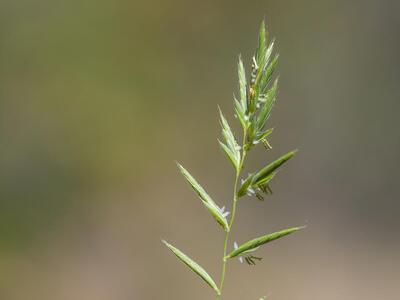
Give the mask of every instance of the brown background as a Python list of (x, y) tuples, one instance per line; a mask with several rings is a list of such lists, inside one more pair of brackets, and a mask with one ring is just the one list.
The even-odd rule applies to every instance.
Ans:
[(274, 196), (263, 203), (248, 198), (240, 204), (234, 235), (239, 242), (258, 235), (288, 226), (308, 224), (307, 230), (261, 249), (264, 261), (255, 267), (231, 263), (226, 283), (226, 299), (256, 299), (270, 293), (270, 299), (366, 300), (397, 299), (400, 276), (399, 203), (398, 181), (399, 177), (400, 24), (399, 1), (187, 1), (1, 0), (0, 8), (0, 298), (6, 300), (48, 300), (213, 299), (213, 292), (178, 262), (160, 243), (160, 238), (166, 238), (194, 258), (218, 279), (223, 235), (178, 173), (173, 160), (178, 160), (193, 173), (219, 204), (230, 202), (233, 172), (218, 148), (216, 138), (220, 133), (217, 110), (218, 103), (232, 122), (232, 93), (237, 88), (236, 69), (237, 54), (242, 53), (248, 64), (256, 44), (259, 21), (265, 16), (280, 53), (280, 94), (270, 124), (276, 128), (272, 138), (273, 152), (260, 150), (251, 153), (247, 167), (251, 170), (294, 148), (300, 149), (297, 156), (273, 182)]

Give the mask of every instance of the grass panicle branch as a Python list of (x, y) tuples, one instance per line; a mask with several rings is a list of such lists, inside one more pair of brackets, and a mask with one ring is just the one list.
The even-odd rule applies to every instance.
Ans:
[(222, 258), (221, 273), (219, 284), (198, 264), (180, 250), (163, 240), (163, 242), (177, 257), (181, 261), (201, 278), (215, 291), (217, 299), (221, 299), (227, 271), (227, 265), (231, 258), (239, 257), (240, 262), (246, 261), (250, 265), (254, 265), (263, 258), (249, 254), (256, 251), (262, 246), (297, 231), (304, 227), (294, 227), (261, 236), (250, 240), (240, 245), (235, 242), (233, 249), (228, 251), (233, 226), (235, 221), (239, 200), (247, 196), (255, 196), (259, 201), (272, 194), (270, 183), (282, 166), (295, 155), (296, 150), (288, 152), (265, 166), (249, 174), (246, 178), (242, 178), (242, 173), (248, 153), (259, 144), (264, 146), (266, 150), (272, 149), (268, 139), (274, 129), (266, 127), (268, 119), (275, 103), (278, 89), (278, 78), (274, 75), (279, 56), (273, 53), (274, 41), (268, 43), (266, 26), (263, 20), (260, 27), (257, 50), (252, 58), (251, 71), (248, 81), (247, 79), (244, 64), (241, 56), (239, 56), (238, 67), (239, 91), (239, 99), (234, 98), (234, 106), (235, 116), (238, 120), (243, 131), (241, 144), (239, 144), (227, 120), (219, 107), (220, 121), (222, 132), (222, 139), (218, 141), (222, 151), (234, 168), (235, 173), (230, 218), (228, 218), (229, 212), (215, 202), (204, 189), (185, 168), (177, 163), (179, 169), (186, 180), (215, 220), (221, 226), (225, 233)]

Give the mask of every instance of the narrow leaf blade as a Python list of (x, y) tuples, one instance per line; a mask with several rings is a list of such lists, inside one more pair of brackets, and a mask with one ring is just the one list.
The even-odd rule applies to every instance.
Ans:
[(263, 20), (260, 25), (259, 34), (259, 38), (257, 52), (256, 54), (257, 58), (257, 62), (260, 67), (262, 63), (263, 65), (263, 60), (265, 59), (266, 47), (266, 28), (265, 21)]
[(201, 200), (202, 200), (209, 203), (213, 203), (216, 204), (214, 202), (204, 189), (201, 186), (193, 177), (183, 166), (178, 163), (177, 164), (177, 165), (180, 170), (182, 174), (191, 186), (196, 193), (197, 193)]
[(237, 194), (237, 195), (239, 198), (244, 196), (244, 194), (245, 196), (249, 187), (250, 187), (253, 180), (254, 174), (249, 174), (249, 175), (243, 182)]
[(239, 120), (240, 123), (243, 129), (246, 130), (248, 125), (246, 120), (244, 108), (243, 110), (241, 103), (235, 98), (234, 97), (235, 111), (236, 115)]
[(260, 81), (260, 87), (261, 93), (265, 93), (266, 89), (267, 90), (270, 80), (271, 82), (272, 76), (278, 64), (279, 56), (279, 54), (276, 54), (272, 60), (268, 65), (265, 70), (261, 80)]
[(264, 180), (262, 179), (264, 179), (270, 175), (277, 169), (294, 156), (297, 151), (297, 150), (288, 153), (282, 156), (265, 167), (255, 174), (253, 180), (253, 184), (257, 185), (258, 184)]
[(203, 201), (203, 203), (209, 211), (214, 218), (224, 229), (227, 233), (229, 230), (229, 226), (226, 218), (223, 214), (221, 210), (215, 205), (211, 203), (208, 203)]
[(177, 164), (177, 165), (183, 175), (193, 189), (198, 195), (202, 201), (202, 202), (206, 207), (217, 222), (223, 227), (225, 231), (229, 231), (229, 226), (227, 221), (223, 214), (217, 205), (212, 199), (200, 185), (186, 169), (178, 163)]
[(232, 152), (225, 144), (218, 140), (219, 144), (221, 148), (224, 152), (229, 160), (237, 171), (238, 167), (239, 169), (239, 162), (237, 158), (233, 152), (232, 154)]
[(276, 174), (277, 173), (273, 172), (272, 173), (262, 179), (257, 182), (257, 185), (260, 186), (266, 184), (267, 184), (273, 179)]
[(263, 67), (263, 69), (264, 71), (267, 66), (270, 60), (271, 56), (272, 53), (274, 48), (275, 40), (272, 40), (267, 49), (265, 55), (265, 63)]
[(248, 252), (260, 246), (278, 239), (295, 232), (305, 227), (294, 227), (287, 229), (283, 230), (259, 237), (249, 241), (241, 245), (236, 249), (226, 256), (229, 258), (232, 258), (237, 256), (243, 253)]
[(220, 295), (220, 293), (219, 289), (214, 281), (211, 277), (203, 268), (190, 258), (178, 249), (170, 244), (164, 240), (161, 241), (176, 255), (176, 256), (194, 272), (202, 278), (209, 286), (215, 290), (218, 295)]
[(275, 103), (277, 90), (278, 88), (278, 82), (276, 79), (271, 89), (266, 93), (265, 98), (265, 102), (262, 107), (256, 121), (257, 125), (257, 129), (260, 131), (263, 130), (264, 126), (270, 115), (273, 107)]
[(257, 137), (258, 140), (262, 140), (265, 139), (273, 132), (274, 128), (269, 128), (271, 129), (268, 129), (263, 132), (259, 132), (259, 135)]
[[(226, 142), (226, 147), (231, 151), (229, 151), (234, 157), (233, 162), (235, 166), (236, 170), (237, 169), (240, 161), (240, 148), (232, 131), (226, 119), (222, 113), (222, 112), (219, 108), (220, 117), (221, 121), (222, 133)], [(225, 147), (221, 145), (224, 149)]]
[(239, 86), (240, 96), (240, 100), (241, 104), (244, 109), (245, 112), (247, 112), (247, 101), (246, 84), (247, 86), (246, 79), (245, 71), (244, 67), (243, 62), (240, 56), (239, 57), (238, 68)]

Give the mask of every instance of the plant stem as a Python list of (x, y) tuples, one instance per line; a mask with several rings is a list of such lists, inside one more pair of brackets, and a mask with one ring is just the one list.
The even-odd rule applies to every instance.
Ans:
[(247, 153), (245, 149), (246, 135), (246, 131), (244, 131), (243, 138), (241, 158), (240, 162), (239, 167), (236, 172), (234, 187), (233, 196), (232, 212), (231, 217), (229, 224), (229, 231), (226, 232), (224, 243), (223, 256), (222, 261), (223, 259), (221, 278), (220, 286), (219, 291), (220, 289), (220, 295), (217, 295), (217, 299), (221, 299), (222, 295), (222, 291), (225, 279), (227, 261), (226, 257), (227, 253), (227, 247), (231, 230), (235, 219), (237, 202), (238, 201), (237, 194), (237, 187), (240, 176), (243, 166), (244, 161)]

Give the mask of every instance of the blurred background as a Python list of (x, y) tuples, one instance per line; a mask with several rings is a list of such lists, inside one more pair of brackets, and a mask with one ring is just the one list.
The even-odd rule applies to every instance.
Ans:
[(263, 248), (259, 253), (265, 259), (254, 268), (233, 261), (228, 267), (225, 299), (258, 299), (266, 294), (271, 299), (304, 299), (347, 300), (398, 299), (398, 285), (400, 281), (400, 194), (396, 185), (400, 163), (399, 101), (400, 97), (400, 5), (398, 1), (313, 1), (188, 1), (0, 0), (0, 298), (6, 300), (39, 300), (214, 299), (213, 291), (181, 264), (159, 241), (164, 237), (199, 262), (218, 280), (222, 253), (223, 233), (178, 173), (173, 160), (179, 160), (221, 205), (231, 202), (233, 170), (218, 148), (216, 139), (220, 134), (217, 109), (218, 104), (233, 124), (232, 92), (237, 92), (236, 66), (238, 54), (242, 53), (248, 67), (256, 44), (259, 24), (264, 16), (280, 53), (280, 95), (269, 124), (276, 128), (271, 139), (273, 151), (258, 149), (251, 153), (245, 171), (251, 171), (294, 148), (301, 150), (272, 183), (274, 195), (262, 202), (249, 198), (241, 202), (233, 236), (238, 242), (288, 226), (307, 224), (306, 230)]

